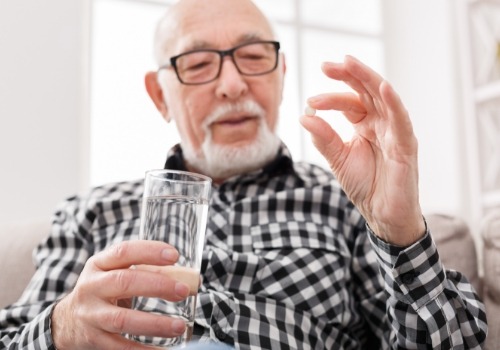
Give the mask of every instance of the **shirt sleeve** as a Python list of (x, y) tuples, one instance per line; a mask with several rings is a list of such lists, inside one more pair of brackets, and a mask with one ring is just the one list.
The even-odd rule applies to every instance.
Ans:
[(462, 274), (456, 271), (446, 271), (441, 263), (438, 252), (429, 232), (421, 239), (409, 247), (404, 248), (393, 246), (381, 240), (368, 228), (369, 236), (371, 244), (376, 253), (388, 297), (386, 306), (388, 318), (393, 330), (390, 342), (393, 348), (434, 349), (481, 349), (486, 337), (487, 329), (485, 308), (472, 286)]
[[(0, 311), (0, 322), (1, 326), (0, 335), (0, 348), (5, 349), (16, 349), (37, 350), (41, 349), (56, 350), (53, 344), (50, 329), (50, 318), (53, 306), (46, 307), (42, 312), (31, 318), (30, 322), (24, 323), (19, 326), (14, 324), (18, 322), (23, 322), (23, 316), (34, 314), (33, 310), (37, 309), (37, 306), (24, 305), (12, 306)], [(8, 322), (11, 326), (4, 329), (4, 324)]]

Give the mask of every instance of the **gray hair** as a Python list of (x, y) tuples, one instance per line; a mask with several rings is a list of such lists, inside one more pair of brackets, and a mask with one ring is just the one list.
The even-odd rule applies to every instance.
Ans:
[[(173, 31), (178, 22), (172, 14), (173, 11), (170, 11), (173, 5), (169, 7), (162, 17), (158, 21), (156, 27), (154, 36), (153, 51), (154, 56), (155, 60), (158, 65), (162, 65), (168, 63), (165, 61), (169, 58), (165, 56), (168, 48), (172, 43), (173, 38), (170, 35)], [(264, 15), (268, 21), (271, 31), (274, 40), (278, 40), (278, 37), (276, 29), (276, 24), (269, 20), (264, 12), (256, 5), (254, 1), (251, 1)], [(177, 0), (174, 4), (178, 2)]]

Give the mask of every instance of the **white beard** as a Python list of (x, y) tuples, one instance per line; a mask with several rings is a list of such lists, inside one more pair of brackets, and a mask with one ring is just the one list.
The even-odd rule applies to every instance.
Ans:
[[(279, 149), (281, 142), (278, 136), (270, 130), (265, 120), (265, 112), (255, 101), (247, 101), (246, 102), (235, 104), (231, 103), (220, 106), (204, 120), (203, 125), (206, 135), (205, 139), (197, 153), (189, 142), (185, 140), (181, 141), (181, 145), (184, 157), (187, 162), (198, 171), (215, 179), (226, 179), (232, 176), (241, 174), (253, 171), (263, 167), (275, 158)], [(237, 146), (221, 145), (213, 143), (212, 136), (209, 125), (223, 117), (230, 113), (242, 113), (258, 116), (258, 133), (255, 140), (249, 144), (242, 146)]]

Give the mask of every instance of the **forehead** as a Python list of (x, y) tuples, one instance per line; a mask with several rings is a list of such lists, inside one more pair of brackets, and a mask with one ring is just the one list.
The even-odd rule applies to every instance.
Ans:
[(166, 49), (171, 54), (176, 54), (188, 50), (200, 48), (228, 48), (237, 44), (254, 40), (269, 40), (274, 39), (273, 31), (269, 22), (259, 9), (249, 0), (196, 0), (196, 6), (189, 0), (178, 2), (184, 6), (174, 8), (169, 19), (170, 27), (166, 34), (169, 43)]

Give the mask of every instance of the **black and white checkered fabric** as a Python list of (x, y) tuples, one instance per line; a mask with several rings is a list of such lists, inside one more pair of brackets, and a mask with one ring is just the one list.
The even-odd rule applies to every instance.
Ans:
[[(213, 189), (202, 269), (203, 283), (198, 297), (194, 337), (200, 340), (229, 343), (238, 349), (479, 349), (486, 335), (486, 318), (483, 305), (470, 285), (460, 273), (443, 270), (434, 244), (429, 234), (411, 247), (404, 249), (388, 245), (375, 237), (329, 172), (306, 163), (293, 163), (284, 146), (275, 162), (257, 172), (233, 178)], [(93, 189), (88, 195), (69, 198), (55, 214), (51, 236), (36, 250), (37, 273), (19, 301), (0, 312), (0, 349), (53, 349), (50, 332), (50, 313), (56, 300), (72, 289), (87, 259), (95, 253), (121, 241), (138, 237), (143, 181), (136, 181), (108, 185)], [(177, 146), (170, 154), (165, 167), (183, 170), (182, 154)]]

